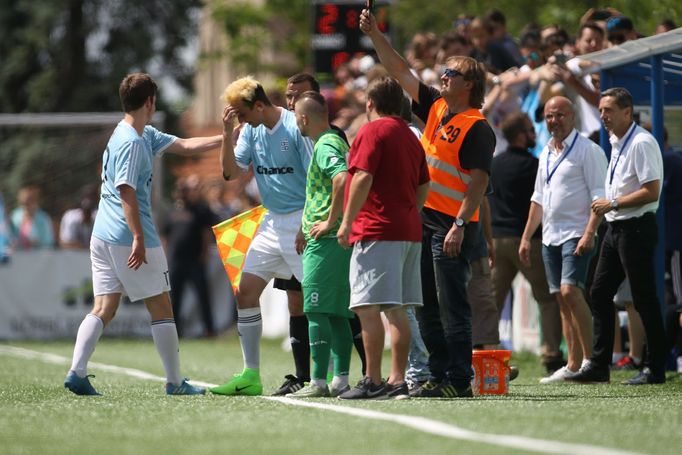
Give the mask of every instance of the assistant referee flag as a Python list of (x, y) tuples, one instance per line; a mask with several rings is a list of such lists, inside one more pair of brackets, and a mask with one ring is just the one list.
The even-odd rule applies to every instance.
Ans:
[(267, 210), (261, 205), (256, 207), (218, 224), (212, 227), (216, 240), (218, 251), (234, 292), (237, 291), (241, 277), (242, 269), (247, 251), (259, 227)]

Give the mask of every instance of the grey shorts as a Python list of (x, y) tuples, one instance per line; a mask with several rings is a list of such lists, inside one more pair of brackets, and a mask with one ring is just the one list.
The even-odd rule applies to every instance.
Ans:
[(381, 305), (381, 311), (385, 311), (402, 306), (422, 306), (422, 297), (420, 268), (421, 254), (421, 243), (402, 241), (359, 241), (354, 244), (350, 265), (349, 278), (351, 290), (350, 308), (372, 305)]

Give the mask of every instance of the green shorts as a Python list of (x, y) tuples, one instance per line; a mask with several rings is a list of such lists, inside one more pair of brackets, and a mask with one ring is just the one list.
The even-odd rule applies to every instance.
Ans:
[(352, 250), (341, 248), (336, 238), (327, 238), (318, 240), (309, 240), (303, 254), (303, 262), (304, 278), (302, 284), (304, 299), (304, 312), (330, 314), (353, 319), (354, 315), (349, 309), (350, 296), (349, 273), (349, 267)]

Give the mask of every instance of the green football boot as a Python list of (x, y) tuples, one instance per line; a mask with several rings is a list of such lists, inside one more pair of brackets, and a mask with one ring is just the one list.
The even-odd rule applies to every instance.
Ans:
[(257, 396), (262, 394), (263, 387), (260, 378), (259, 371), (255, 369), (245, 368), (241, 374), (235, 374), (229, 382), (220, 386), (209, 389), (211, 393), (221, 395), (235, 396), (239, 395), (248, 396)]

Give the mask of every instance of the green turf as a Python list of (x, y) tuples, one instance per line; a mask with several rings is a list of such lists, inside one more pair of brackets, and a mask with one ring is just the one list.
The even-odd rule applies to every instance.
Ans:
[[(524, 453), (528, 452), (481, 443), (463, 441), (429, 434), (393, 423), (277, 403), (257, 397), (168, 397), (164, 395), (162, 383), (91, 369), (97, 376), (92, 382), (104, 397), (78, 397), (63, 390), (62, 382), (68, 366), (0, 355), (0, 454), (24, 454), (221, 453), (361, 453), (384, 454), (407, 453)], [(587, 386), (569, 385), (539, 386), (537, 381), (543, 372), (538, 359), (530, 355), (514, 355), (514, 363), (520, 366), (521, 376), (511, 384), (510, 395), (501, 397), (489, 396), (463, 400), (419, 400), (350, 403), (322, 398), (316, 402), (429, 418), (481, 433), (517, 435), (540, 439), (593, 445), (636, 452), (678, 454), (682, 445), (682, 379), (673, 374), (664, 386), (627, 387), (616, 383), (632, 374), (620, 373), (612, 375), (612, 385)], [(194, 379), (214, 383), (222, 383), (241, 369), (241, 355), (235, 335), (223, 339), (183, 341), (181, 353), (184, 374)], [(151, 340), (114, 340), (104, 338), (99, 344), (92, 361), (138, 369), (157, 375), (164, 373)], [(291, 355), (282, 351), (279, 342), (264, 342), (262, 380), (267, 393), (273, 391), (291, 371)], [(11, 343), (15, 346), (71, 357), (72, 341), (47, 343)], [(359, 366), (354, 358), (352, 369), (353, 380), (359, 379)]]

